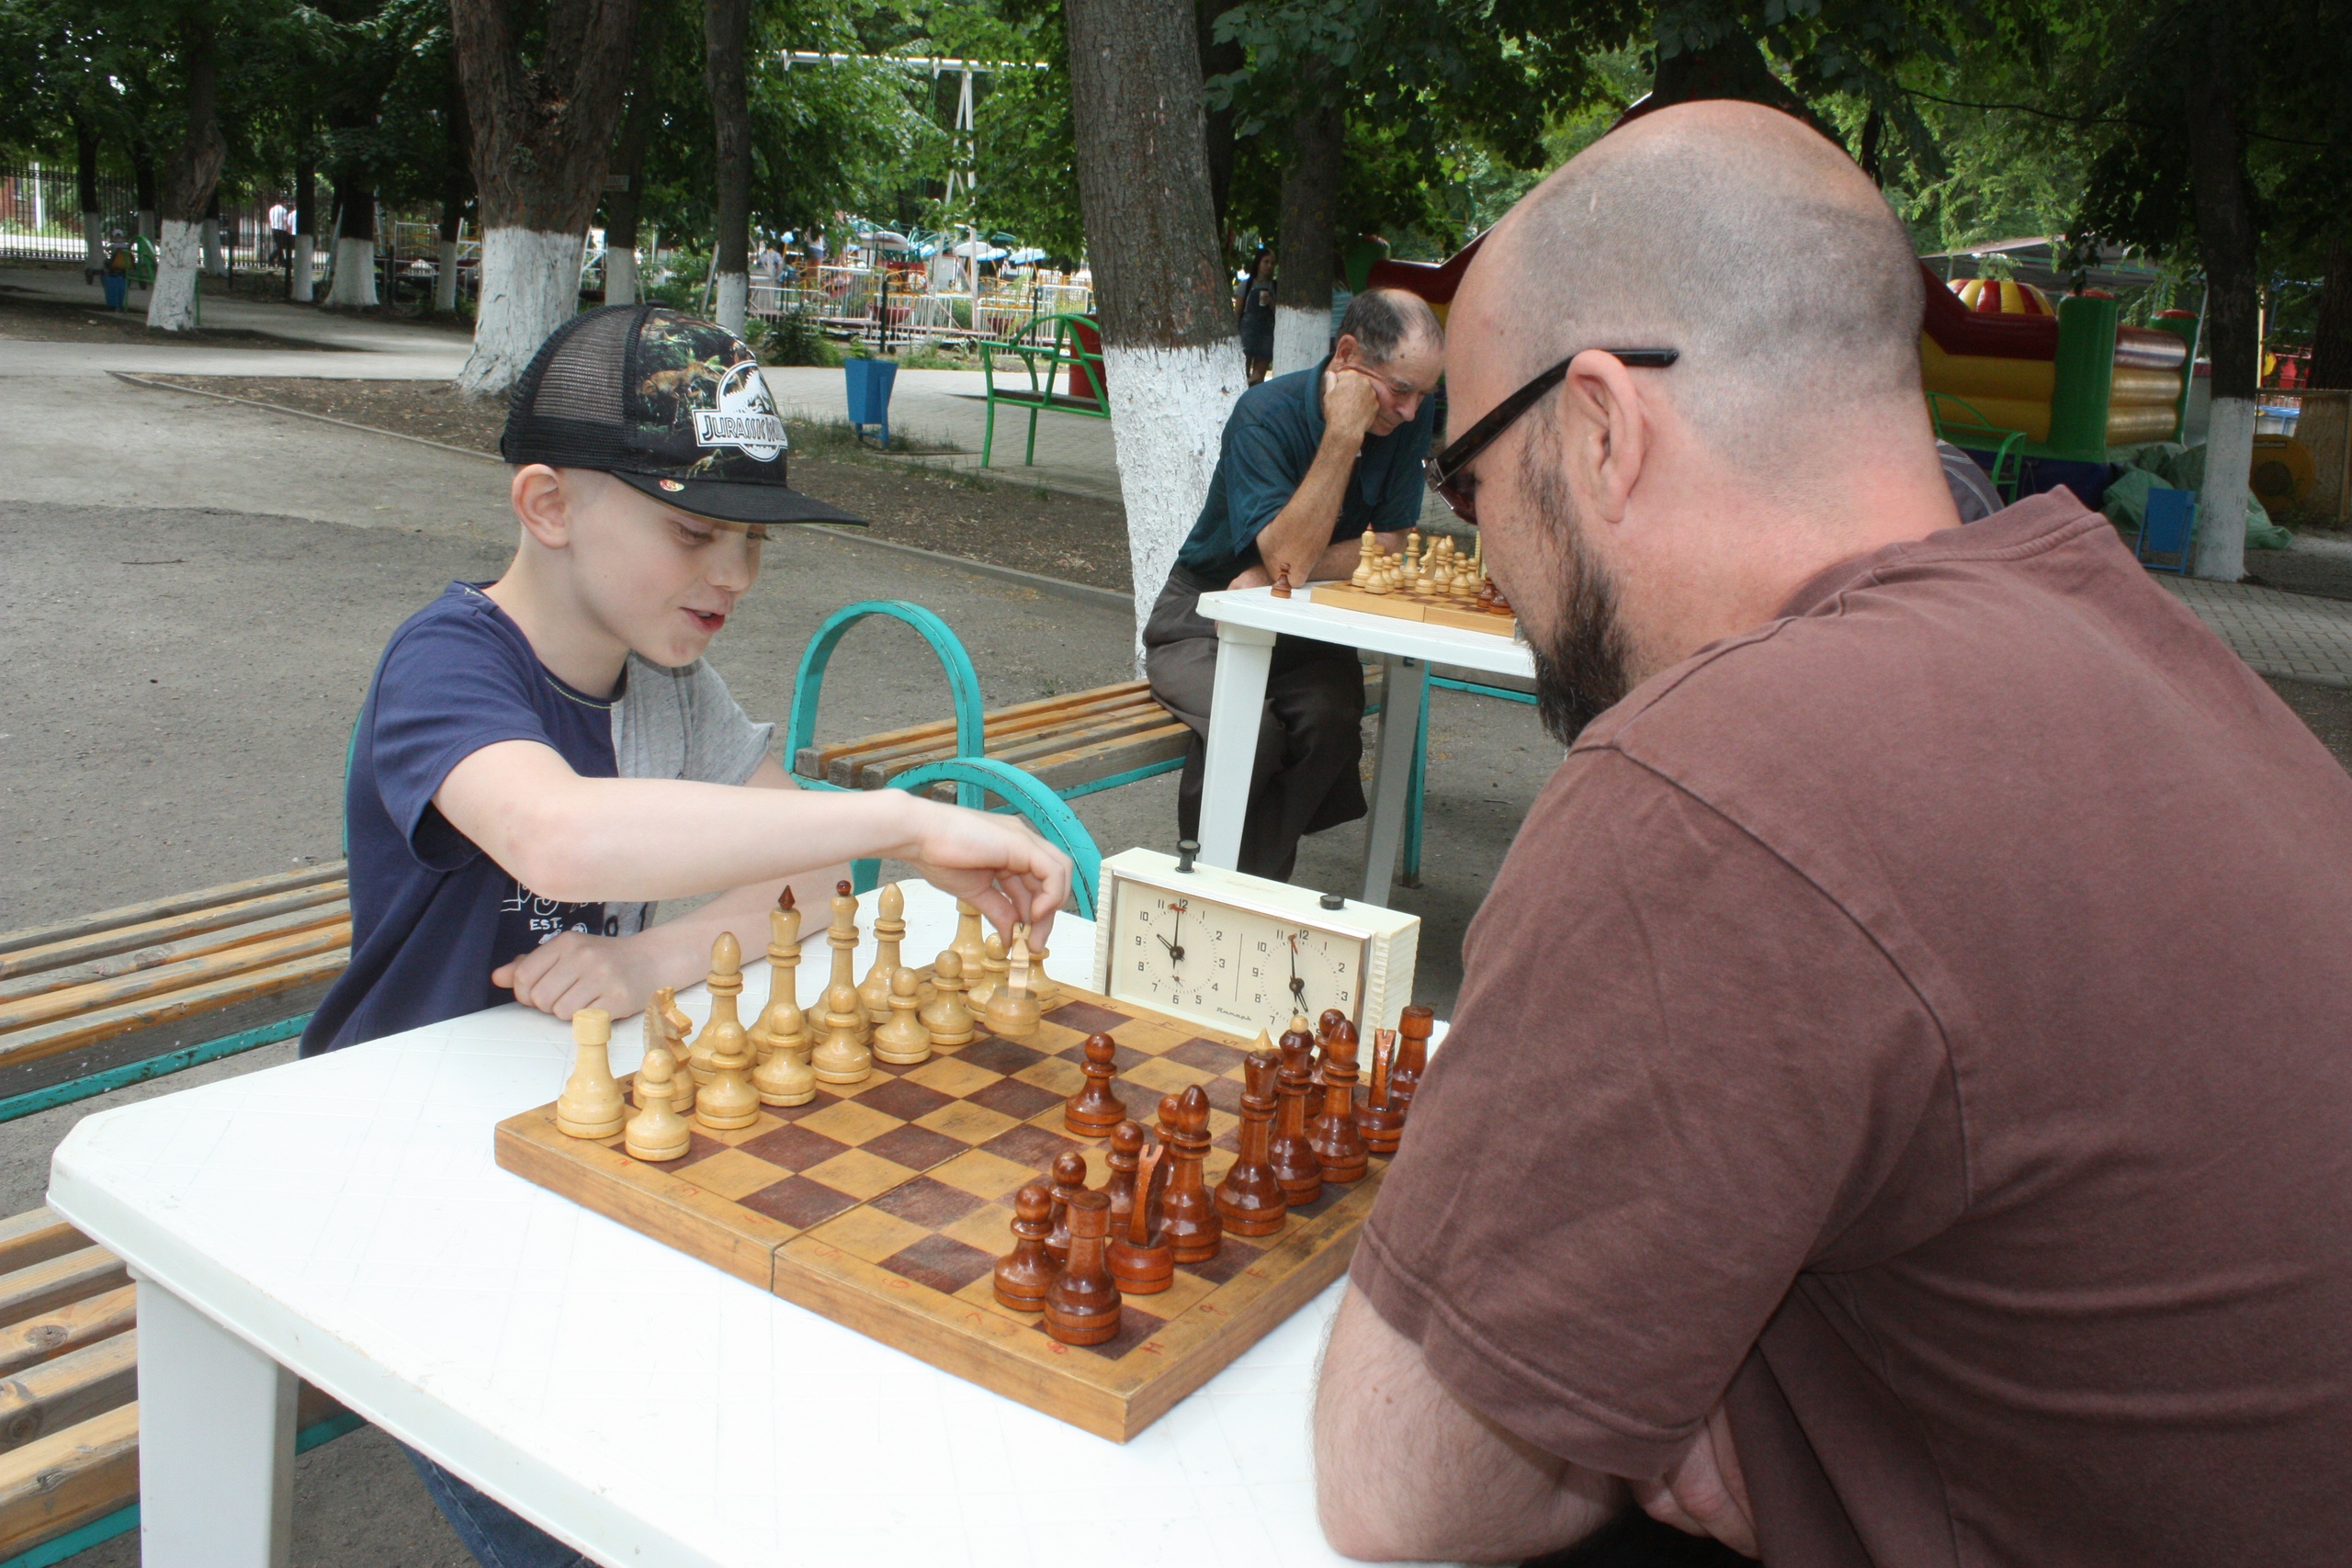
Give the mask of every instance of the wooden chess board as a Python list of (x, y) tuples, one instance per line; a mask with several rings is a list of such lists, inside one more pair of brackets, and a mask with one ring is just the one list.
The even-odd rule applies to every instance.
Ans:
[(1305, 591), (1311, 603), (1363, 613), (1514, 638), (1519, 631), (1515, 614), (1478, 609), (1474, 600), (1460, 600), (1411, 589), (1375, 595), (1345, 583), (1320, 583)]
[(1234, 1161), (1245, 1042), (1057, 982), (1038, 1032), (1021, 1043), (981, 1032), (974, 1043), (903, 1068), (880, 1062), (860, 1085), (821, 1085), (808, 1105), (763, 1111), (752, 1127), (716, 1134), (697, 1126), (686, 1156), (660, 1167), (628, 1157), (620, 1140), (576, 1141), (557, 1131), (552, 1102), (499, 1123), (495, 1155), (500, 1167), (829, 1318), (1033, 1407), (1115, 1441), (1129, 1440), (1342, 1274), (1388, 1163), (1375, 1155), (1365, 1179), (1347, 1187), (1326, 1183), (1321, 1196), (1265, 1238), (1226, 1235), (1216, 1258), (1177, 1269), (1166, 1293), (1125, 1297), (1118, 1337), (1095, 1348), (1067, 1347), (1047, 1337), (1039, 1316), (1003, 1309), (991, 1293), (994, 1263), (1012, 1247), (1012, 1195), (1072, 1147), (1086, 1155), (1091, 1187), (1107, 1179), (1107, 1139), (1082, 1139), (1064, 1130), (1063, 1104), (1082, 1084), (1082, 1040), (1107, 1032), (1118, 1044), (1114, 1087), (1133, 1119), (1151, 1126), (1160, 1097), (1200, 1084), (1213, 1104), (1205, 1176), (1213, 1187)]

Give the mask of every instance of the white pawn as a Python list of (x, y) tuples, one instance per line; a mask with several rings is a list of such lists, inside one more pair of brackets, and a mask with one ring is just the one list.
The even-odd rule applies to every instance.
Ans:
[(983, 944), (984, 953), (981, 973), (978, 981), (969, 987), (967, 993), (967, 1004), (977, 1015), (984, 1011), (989, 1001), (1002, 984), (1010, 966), (1002, 937), (994, 932), (989, 932)]
[(823, 1018), (826, 1034), (810, 1057), (813, 1075), (821, 1082), (842, 1085), (862, 1082), (871, 1072), (871, 1054), (863, 1038), (866, 1021), (854, 987), (844, 984), (831, 987), (827, 992)]
[(674, 1059), (665, 1043), (650, 1047), (634, 1080), (640, 1109), (628, 1122), (624, 1147), (628, 1156), (642, 1161), (660, 1163), (680, 1158), (689, 1151), (692, 1134), (690, 1123), (673, 1108), (672, 1084), (679, 1072)]
[(959, 954), (952, 949), (942, 952), (934, 964), (934, 998), (919, 1012), (933, 1049), (950, 1049), (970, 1043), (976, 1037), (973, 1017), (965, 1002), (962, 962)]
[(876, 1029), (872, 1050), (876, 1059), (896, 1066), (916, 1065), (929, 1058), (932, 1053), (929, 1033), (917, 1016), (920, 1007), (917, 977), (912, 968), (898, 967), (892, 978), (888, 1000), (889, 1019)]

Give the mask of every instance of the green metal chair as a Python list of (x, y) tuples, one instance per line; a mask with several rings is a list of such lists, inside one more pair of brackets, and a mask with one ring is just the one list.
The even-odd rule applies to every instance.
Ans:
[[(1939, 438), (1972, 451), (1992, 450), (1995, 457), (1989, 478), (2007, 502), (2015, 502), (2020, 474), (2020, 448), (2026, 439), (2025, 433), (1993, 425), (1974, 406), (1953, 395), (1932, 390), (1928, 393), (1932, 420)], [(1947, 413), (1945, 404), (1959, 412)]]
[[(987, 418), (981, 467), (990, 466), (996, 410), (1000, 403), (1027, 411), (1029, 423), (1024, 464), (1034, 465), (1037, 416), (1046, 411), (1109, 420), (1099, 322), (1075, 312), (1036, 316), (1011, 339), (1001, 342), (980, 339)], [(999, 389), (998, 355), (1019, 359), (1025, 377), (1025, 386)], [(1057, 378), (1066, 389), (1057, 395), (1055, 389)]]

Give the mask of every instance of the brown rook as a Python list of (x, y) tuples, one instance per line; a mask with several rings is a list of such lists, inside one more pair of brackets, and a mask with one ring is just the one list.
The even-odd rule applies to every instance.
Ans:
[(1357, 1125), (1366, 1146), (1373, 1154), (1393, 1155), (1399, 1143), (1406, 1115), (1395, 1100), (1393, 1065), (1396, 1043), (1396, 1031), (1383, 1029), (1376, 1032), (1370, 1088), (1366, 1102), (1355, 1109)]

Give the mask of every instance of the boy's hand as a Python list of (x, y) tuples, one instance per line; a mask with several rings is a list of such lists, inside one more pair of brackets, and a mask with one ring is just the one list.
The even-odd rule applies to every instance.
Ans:
[(917, 807), (914, 839), (898, 854), (934, 886), (974, 904), (990, 922), (1004, 931), (1016, 922), (1027, 922), (1033, 946), (1044, 946), (1053, 919), (1069, 896), (1072, 862), (1019, 818), (957, 807), (910, 797), (907, 804)]
[(633, 938), (613, 938), (567, 931), (492, 972), (492, 984), (513, 989), (517, 1001), (566, 1021), (582, 1008), (601, 1008), (618, 1019), (639, 1011), (655, 987), (663, 983), (658, 949)]

